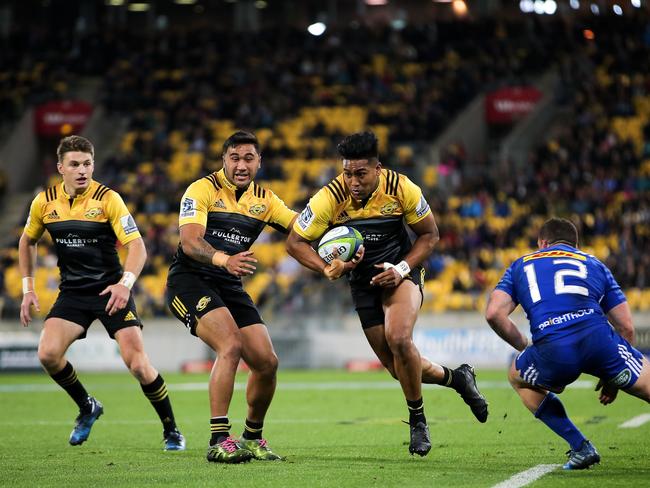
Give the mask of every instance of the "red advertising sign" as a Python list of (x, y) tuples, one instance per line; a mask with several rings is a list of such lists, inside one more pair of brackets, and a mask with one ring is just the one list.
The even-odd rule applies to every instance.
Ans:
[(520, 119), (530, 113), (543, 95), (536, 87), (523, 86), (500, 89), (487, 94), (485, 104), (487, 122), (493, 124), (508, 124)]
[(36, 107), (34, 114), (35, 131), (40, 135), (45, 136), (58, 136), (71, 134), (80, 132), (88, 121), (93, 111), (93, 106), (87, 102), (74, 100), (65, 100), (48, 102)]

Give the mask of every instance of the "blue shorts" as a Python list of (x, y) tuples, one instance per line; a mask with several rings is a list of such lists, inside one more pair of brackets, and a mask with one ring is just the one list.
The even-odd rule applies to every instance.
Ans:
[(606, 326), (594, 329), (590, 329), (585, 333), (529, 346), (516, 357), (515, 365), (522, 379), (530, 384), (552, 390), (558, 390), (575, 381), (581, 373), (586, 373), (597, 377), (621, 389), (629, 388), (636, 382), (641, 372), (643, 355), (610, 327)]

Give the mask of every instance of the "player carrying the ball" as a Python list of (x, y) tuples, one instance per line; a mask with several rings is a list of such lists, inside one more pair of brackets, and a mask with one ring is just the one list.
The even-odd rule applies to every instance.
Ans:
[[(334, 280), (348, 272), (352, 298), (367, 340), (381, 362), (402, 387), (409, 411), (410, 438), (409, 453), (424, 456), (431, 450), (431, 443), (423, 406), (421, 383), (438, 384), (455, 388), (480, 422), (485, 422), (488, 415), (487, 402), (478, 390), (473, 369), (470, 365), (464, 364), (454, 370), (434, 363), (421, 356), (412, 339), (412, 333), (421, 304), (424, 273), (421, 263), (430, 255), (440, 236), (433, 214), (420, 189), (405, 176), (382, 167), (378, 157), (378, 142), (374, 133), (368, 131), (349, 135), (337, 147), (343, 162), (343, 172), (313, 196), (294, 224), (287, 241), (287, 251), (305, 266)], [(343, 224), (357, 229), (363, 236), (364, 244), (349, 262), (336, 259), (326, 264), (310, 245), (332, 227)], [(415, 241), (411, 243), (405, 224), (417, 235)]]

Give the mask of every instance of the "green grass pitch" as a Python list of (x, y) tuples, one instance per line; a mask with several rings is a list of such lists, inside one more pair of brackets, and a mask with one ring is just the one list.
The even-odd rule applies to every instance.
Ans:
[[(94, 426), (89, 440), (83, 446), (71, 447), (67, 442), (76, 412), (73, 402), (44, 374), (0, 375), (0, 486), (125, 486), (342, 487), (490, 487), (538, 464), (562, 464), (567, 445), (525, 410), (515, 393), (506, 386), (504, 371), (477, 371), (479, 384), (490, 403), (490, 418), (486, 424), (479, 424), (455, 392), (441, 387), (424, 387), (426, 412), (432, 435), (433, 449), (426, 458), (413, 457), (408, 454), (408, 427), (401, 422), (408, 416), (399, 385), (384, 372), (352, 373), (341, 371), (280, 371), (276, 396), (263, 431), (275, 452), (287, 457), (285, 462), (253, 462), (243, 465), (216, 465), (205, 460), (209, 429), (208, 422), (207, 375), (165, 374), (179, 426), (187, 439), (187, 452), (163, 453), (160, 423), (133, 378), (127, 373), (79, 375), (89, 391), (104, 403), (105, 413)], [(650, 486), (650, 422), (632, 430), (618, 427), (627, 419), (650, 412), (649, 405), (621, 393), (614, 405), (601, 407), (592, 388), (570, 388), (560, 396), (573, 420), (599, 450), (603, 461), (592, 470), (576, 472), (553, 471), (530, 485), (538, 487), (574, 487)], [(241, 434), (246, 409), (244, 393), (245, 375), (239, 375), (230, 413), (234, 434)]]

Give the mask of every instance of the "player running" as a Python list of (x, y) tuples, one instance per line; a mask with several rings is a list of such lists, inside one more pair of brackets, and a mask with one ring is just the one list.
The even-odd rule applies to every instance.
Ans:
[[(409, 453), (424, 456), (430, 451), (431, 445), (422, 396), (422, 383), (439, 384), (456, 389), (480, 422), (485, 422), (488, 415), (487, 403), (477, 388), (473, 368), (465, 363), (455, 370), (434, 363), (421, 356), (411, 337), (423, 296), (424, 269), (421, 264), (431, 253), (440, 236), (433, 214), (420, 189), (405, 176), (383, 168), (378, 158), (378, 140), (371, 131), (349, 135), (337, 147), (343, 162), (343, 172), (313, 196), (294, 224), (287, 242), (288, 252), (305, 266), (334, 280), (349, 272), (350, 290), (365, 336), (376, 355), (392, 376), (400, 382), (409, 412), (410, 438)], [(327, 265), (310, 245), (332, 227), (341, 224), (353, 227), (363, 235), (364, 246), (350, 262), (345, 263), (337, 258)], [(415, 242), (411, 242), (405, 224), (416, 234)]]

